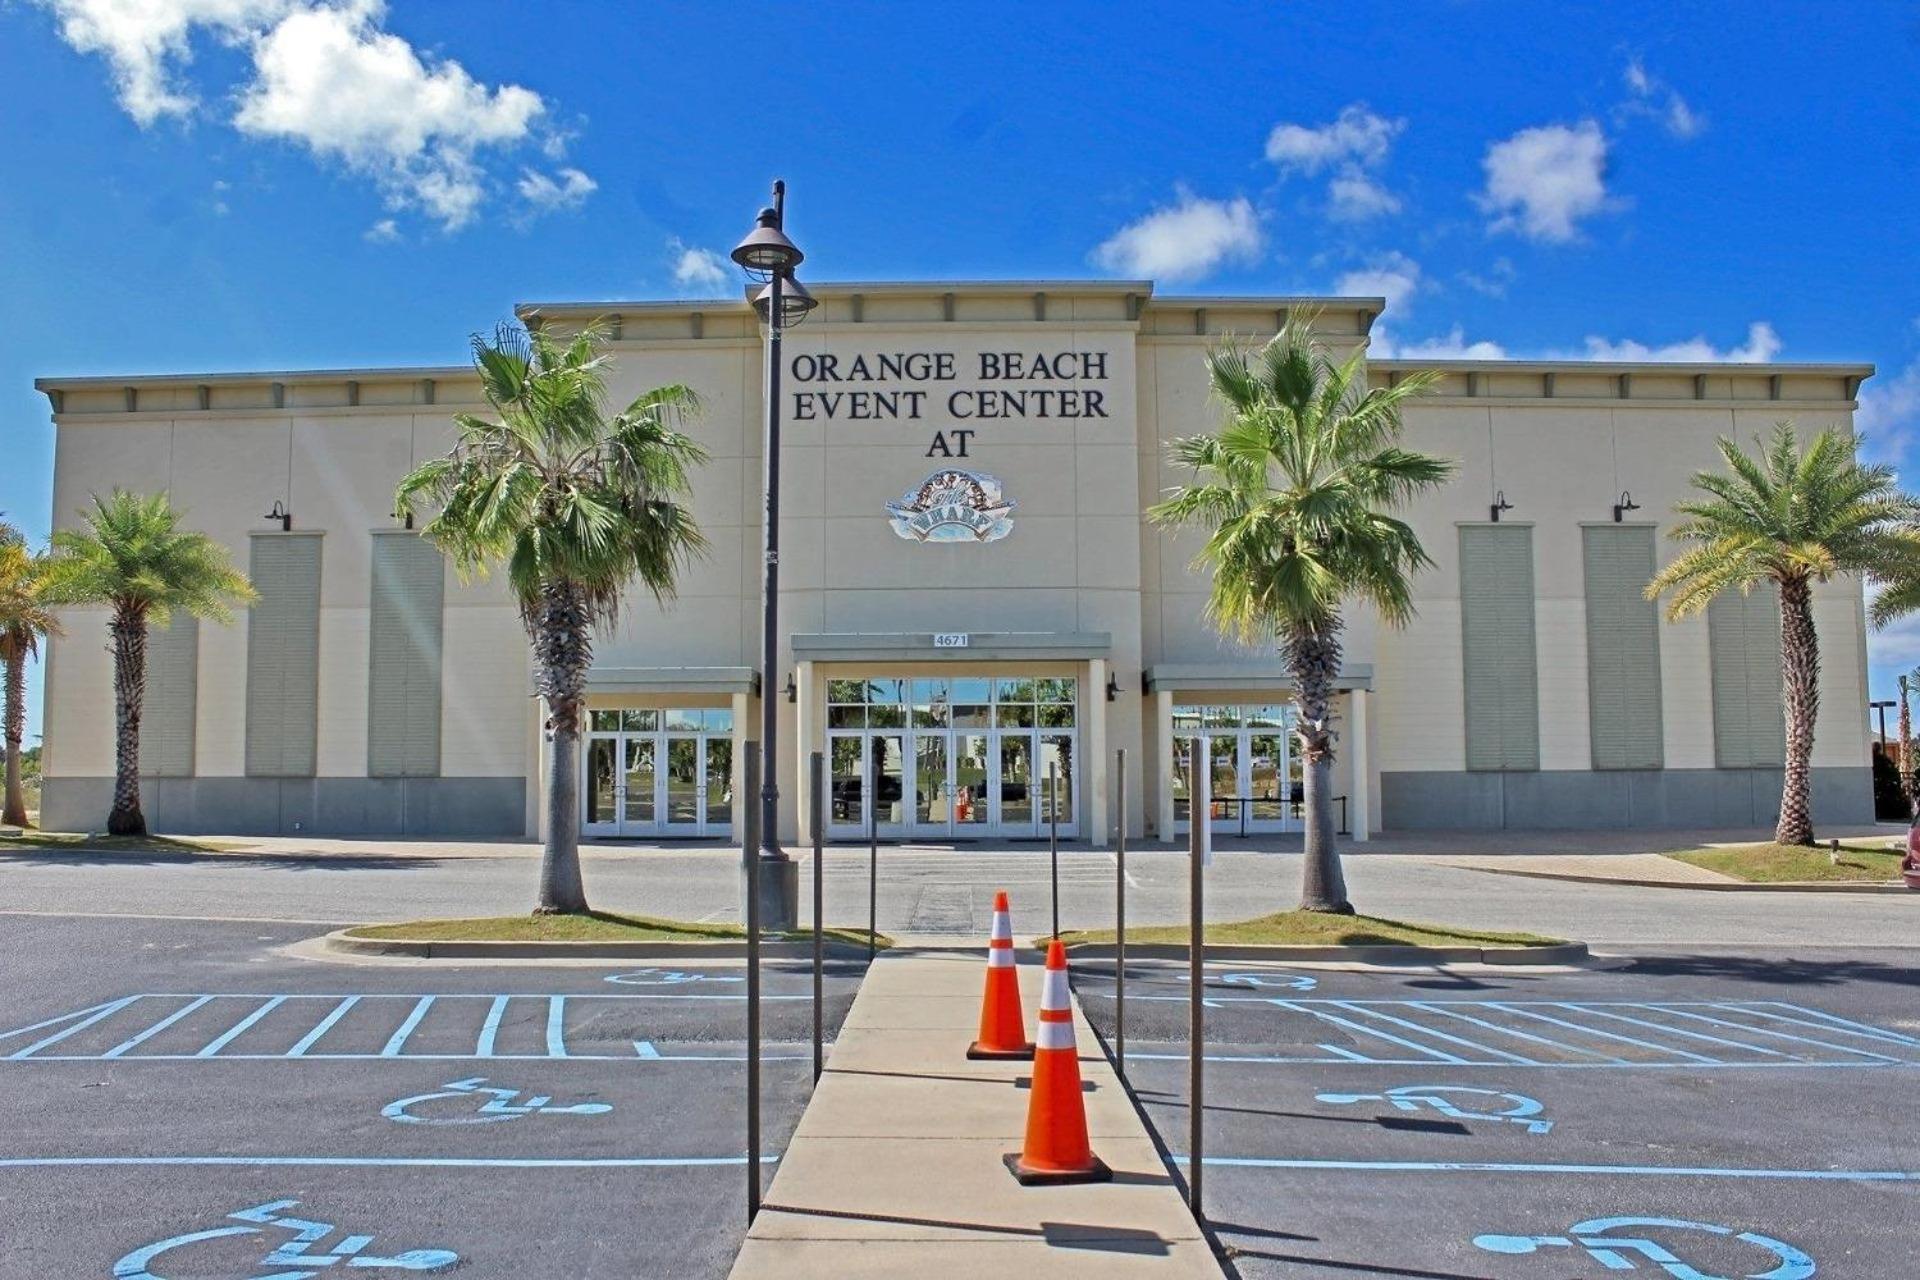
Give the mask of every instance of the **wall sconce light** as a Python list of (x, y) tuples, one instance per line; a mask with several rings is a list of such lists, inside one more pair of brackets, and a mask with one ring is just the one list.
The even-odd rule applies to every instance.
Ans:
[(401, 521), (404, 529), (410, 531), (414, 529), (414, 513), (410, 510), (404, 512), (394, 511), (391, 517)]
[(1622, 523), (1625, 513), (1641, 509), (1640, 505), (1633, 501), (1630, 492), (1623, 491), (1619, 499), (1612, 508), (1614, 523)]
[(797, 685), (794, 673), (789, 672), (785, 685), (784, 691), (786, 700), (789, 704), (797, 703)]
[(1115, 673), (1109, 672), (1108, 679), (1105, 689), (1106, 699), (1110, 703), (1115, 701), (1121, 689)]
[(291, 511), (287, 509), (281, 501), (276, 500), (271, 509), (263, 518), (269, 521), (275, 521), (280, 524), (282, 532), (290, 532), (293, 518)]
[(1493, 502), (1490, 507), (1490, 514), (1491, 522), (1500, 522), (1502, 512), (1511, 510), (1515, 507), (1505, 499), (1504, 491), (1497, 491)]

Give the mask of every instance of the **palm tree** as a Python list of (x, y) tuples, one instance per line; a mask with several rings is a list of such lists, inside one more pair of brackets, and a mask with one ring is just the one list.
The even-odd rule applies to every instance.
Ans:
[(1229, 344), (1208, 353), (1207, 366), (1212, 392), (1225, 405), (1226, 422), (1218, 432), (1173, 441), (1171, 460), (1194, 471), (1194, 483), (1172, 489), (1148, 516), (1162, 526), (1198, 526), (1209, 531), (1194, 567), (1212, 573), (1207, 615), (1216, 629), (1244, 643), (1276, 643), (1291, 675), (1298, 709), (1296, 734), (1304, 765), (1305, 853), (1302, 908), (1351, 913), (1335, 839), (1330, 774), (1334, 743), (1330, 706), (1342, 655), (1343, 608), (1352, 600), (1367, 602), (1388, 625), (1404, 625), (1413, 615), (1410, 576), (1432, 563), (1412, 528), (1392, 514), (1417, 494), (1445, 482), (1454, 463), (1398, 445), (1403, 407), (1429, 387), (1437, 375), (1416, 373), (1386, 387), (1367, 387), (1363, 350), (1338, 362), (1311, 337), (1312, 316), (1302, 316), (1256, 351)]
[(181, 517), (165, 491), (144, 495), (116, 488), (105, 500), (95, 495), (92, 508), (81, 513), (88, 528), (55, 530), (43, 593), (50, 603), (70, 605), (104, 604), (110, 608), (110, 647), (114, 660), (116, 739), (116, 782), (106, 830), (113, 835), (143, 835), (147, 832), (139, 792), (139, 733), (145, 686), (147, 630), (150, 623), (165, 624), (175, 611), (224, 623), (232, 621), (231, 603), (248, 603), (257, 597), (247, 578), (231, 565), (227, 549), (206, 535), (179, 529)]
[(646, 391), (608, 419), (601, 329), (591, 325), (563, 344), (544, 332), (503, 324), (490, 342), (476, 334), (471, 348), (492, 415), (457, 414), (458, 442), (447, 456), (424, 463), (398, 485), (397, 504), (406, 513), (426, 499), (439, 507), (423, 532), (449, 553), (462, 575), (483, 575), (502, 561), (530, 640), (538, 690), (546, 703), (551, 752), (546, 799), (547, 816), (537, 913), (576, 913), (588, 910), (579, 864), (578, 744), (595, 622), (611, 623), (636, 577), (660, 602), (672, 598), (677, 574), (706, 543), (681, 499), (689, 492), (689, 469), (707, 456), (677, 425), (698, 406), (692, 390), (675, 384)]
[(1899, 676), (1898, 753), (1895, 761), (1901, 794), (1911, 814), (1915, 799), (1915, 784), (1911, 712), (1909, 700), (1915, 673), (1907, 673)]
[[(1819, 643), (1812, 612), (1812, 587), (1839, 574), (1854, 573), (1886, 581), (1905, 563), (1920, 563), (1920, 504), (1897, 490), (1891, 468), (1859, 463), (1849, 436), (1831, 428), (1822, 430), (1803, 446), (1792, 422), (1780, 422), (1750, 456), (1728, 437), (1717, 442), (1728, 471), (1699, 471), (1691, 482), (1705, 496), (1676, 505), (1683, 520), (1669, 531), (1670, 539), (1692, 545), (1652, 578), (1645, 592), (1649, 599), (1670, 595), (1666, 614), (1674, 620), (1701, 613), (1724, 590), (1748, 591), (1768, 580), (1778, 585), (1786, 754), (1776, 842), (1811, 846), (1810, 758), (1818, 709)], [(1892, 585), (1875, 600), (1876, 622), (1920, 607), (1920, 578), (1910, 586)]]
[(43, 596), (45, 559), (30, 552), (24, 538), (15, 527), (0, 521), (0, 666), (4, 666), (4, 710), (0, 717), (4, 725), (4, 802), (0, 806), (0, 823), (25, 827), (27, 818), (22, 778), (22, 746), (26, 714), (25, 673), (27, 660), (37, 655), (39, 638), (59, 633), (59, 626)]

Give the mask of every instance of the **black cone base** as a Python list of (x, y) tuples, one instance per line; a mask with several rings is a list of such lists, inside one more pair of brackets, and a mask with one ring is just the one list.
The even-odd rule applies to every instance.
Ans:
[(1035, 1051), (1034, 1045), (1030, 1043), (1017, 1050), (1007, 1050), (986, 1048), (977, 1040), (967, 1050), (966, 1057), (971, 1060), (1010, 1061), (1033, 1061)]
[(1003, 1155), (1003, 1162), (1019, 1183), (1024, 1186), (1047, 1186), (1110, 1182), (1113, 1177), (1111, 1169), (1097, 1157), (1092, 1157), (1092, 1167), (1082, 1171), (1045, 1171), (1029, 1169), (1022, 1164), (1022, 1152), (1011, 1152)]

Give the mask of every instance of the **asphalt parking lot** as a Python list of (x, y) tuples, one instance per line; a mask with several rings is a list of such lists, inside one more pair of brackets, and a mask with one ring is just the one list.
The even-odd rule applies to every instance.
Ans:
[[(1414, 1277), (1426, 1280), (1565, 1280), (1630, 1273), (1682, 1279), (1839, 1277), (1884, 1280), (1912, 1275), (1920, 1208), (1920, 999), (1920, 978), (1899, 951), (1637, 957), (1616, 967), (1588, 971), (1408, 973), (1232, 965), (1208, 968), (1204, 1208), (1241, 1277)], [(1181, 1168), (1189, 1151), (1186, 969), (1178, 964), (1129, 964), (1127, 1076), (1167, 1152)], [(1077, 966), (1075, 988), (1102, 1037), (1112, 1038), (1112, 963)]]
[[(0, 1010), (0, 1277), (143, 1280), (368, 1273), (553, 1277), (724, 1276), (745, 1232), (744, 989), (737, 966), (474, 967), (337, 965), (287, 958), (277, 948), (314, 932), (301, 926), (12, 918), (4, 922), (10, 976)], [(805, 965), (779, 962), (766, 968), (764, 1151), (781, 1152), (810, 1090), (811, 982)], [(826, 1033), (830, 1039), (853, 997), (859, 967), (840, 967), (828, 977)]]

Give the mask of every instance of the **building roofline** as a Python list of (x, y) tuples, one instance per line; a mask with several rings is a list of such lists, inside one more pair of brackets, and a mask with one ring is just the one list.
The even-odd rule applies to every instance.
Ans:
[(1397, 358), (1369, 358), (1369, 367), (1398, 372), (1433, 370), (1442, 372), (1513, 373), (1575, 372), (1667, 374), (1736, 373), (1759, 374), (1812, 374), (1866, 378), (1876, 374), (1876, 366), (1866, 363), (1837, 362), (1643, 361), (1608, 361), (1573, 358), (1562, 360), (1477, 359), (1411, 359)]
[[(1311, 307), (1367, 310), (1378, 314), (1387, 305), (1385, 297), (1279, 294), (1217, 295), (1160, 295), (1151, 280), (1018, 279), (1014, 280), (834, 281), (807, 284), (815, 297), (844, 297), (852, 295), (908, 294), (937, 295), (947, 293), (992, 296), (1050, 293), (1140, 296), (1143, 306), (1202, 306), (1270, 309)], [(720, 309), (735, 310), (746, 306), (762, 286), (747, 283), (738, 297), (663, 299), (552, 300), (520, 302), (514, 306), (515, 315), (631, 315)]]
[(147, 386), (278, 382), (288, 384), (358, 381), (370, 382), (452, 378), (476, 376), (471, 365), (450, 366), (399, 366), (364, 368), (349, 367), (317, 369), (62, 376), (37, 377), (33, 387), (40, 392)]

